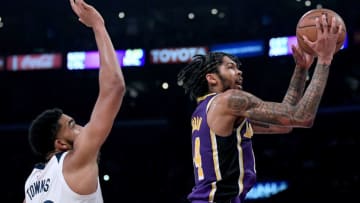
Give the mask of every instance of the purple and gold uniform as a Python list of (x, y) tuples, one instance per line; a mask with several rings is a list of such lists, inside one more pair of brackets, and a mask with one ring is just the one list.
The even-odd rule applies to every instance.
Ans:
[(251, 139), (253, 132), (251, 125), (246, 118), (240, 125), (234, 127), (232, 134), (227, 137), (221, 137), (216, 135), (209, 127), (207, 121), (207, 110), (216, 94), (210, 94), (203, 97), (199, 103), (191, 118), (192, 130), (192, 151), (194, 168), (195, 182), (192, 192), (188, 195), (188, 199), (193, 203), (241, 203), (245, 198), (246, 194), (255, 183), (256, 179), (255, 162)]

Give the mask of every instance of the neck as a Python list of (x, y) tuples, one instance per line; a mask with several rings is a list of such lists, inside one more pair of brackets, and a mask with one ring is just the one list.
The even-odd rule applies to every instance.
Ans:
[(49, 152), (46, 157), (46, 162), (47, 162), (57, 153), (62, 151), (57, 150), (54, 150), (54, 151)]
[(224, 91), (222, 84), (221, 86), (219, 85), (214, 86), (216, 85), (212, 86), (209, 86), (209, 93), (207, 94), (215, 93), (219, 93), (223, 92), (223, 89)]

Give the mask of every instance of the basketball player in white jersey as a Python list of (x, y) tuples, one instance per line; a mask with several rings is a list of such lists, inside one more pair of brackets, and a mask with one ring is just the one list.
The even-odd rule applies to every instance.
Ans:
[(103, 199), (99, 182), (99, 171), (97, 159), (100, 149), (110, 132), (115, 118), (120, 108), (125, 91), (125, 83), (114, 48), (105, 26), (103, 18), (96, 9), (86, 3), (82, 0), (70, 0), (71, 7), (78, 17), (80, 22), (93, 30), (100, 57), (99, 84), (99, 92), (97, 100), (88, 123), (84, 126), (77, 125), (73, 118), (63, 113), (62, 110), (56, 108), (46, 110), (39, 115), (32, 123), (29, 130), (29, 142), (34, 152), (40, 155), (44, 158), (44, 164), (37, 164), (27, 179), (25, 185), (25, 197), (24, 202), (31, 203), (102, 203)]

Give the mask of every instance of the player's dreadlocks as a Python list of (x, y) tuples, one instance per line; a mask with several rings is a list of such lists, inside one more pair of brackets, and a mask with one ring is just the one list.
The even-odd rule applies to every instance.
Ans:
[(185, 89), (185, 93), (189, 93), (190, 97), (193, 99), (206, 95), (209, 91), (208, 87), (208, 83), (205, 76), (209, 73), (218, 73), (218, 68), (221, 63), (224, 56), (228, 56), (228, 57), (236, 62), (239, 67), (241, 64), (237, 57), (221, 52), (210, 52), (206, 55), (197, 55), (193, 56), (192, 61), (185, 67), (179, 72), (177, 77), (178, 81), (183, 87)]

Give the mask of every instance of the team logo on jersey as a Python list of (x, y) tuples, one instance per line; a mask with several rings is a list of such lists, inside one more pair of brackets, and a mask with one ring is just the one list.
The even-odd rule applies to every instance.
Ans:
[(253, 130), (251, 124), (248, 122), (244, 123), (246, 124), (245, 128), (246, 126), (246, 131), (245, 132), (244, 137), (251, 138), (253, 135)]
[(194, 132), (196, 130), (198, 130), (199, 132), (202, 121), (202, 117), (193, 117), (191, 122), (192, 126), (192, 132)]

